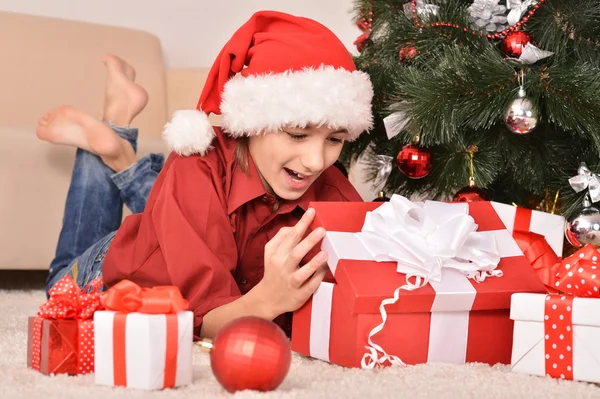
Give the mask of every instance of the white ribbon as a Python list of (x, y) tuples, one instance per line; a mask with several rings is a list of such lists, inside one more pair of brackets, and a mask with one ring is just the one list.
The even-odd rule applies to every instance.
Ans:
[(374, 163), (377, 165), (377, 171), (378, 169), (377, 175), (373, 182), (373, 186), (377, 187), (381, 185), (386, 182), (392, 171), (392, 165), (393, 157), (385, 155), (376, 155)]
[(508, 0), (506, 3), (506, 8), (511, 10), (507, 17), (508, 24), (511, 26), (517, 25), (515, 24), (520, 21), (521, 17), (525, 14), (530, 6), (538, 2), (534, 0), (527, 0), (523, 1), (519, 0)]
[[(410, 118), (407, 114), (406, 111), (400, 108), (383, 119), (384, 125), (388, 139), (390, 140), (401, 132), (406, 126), (410, 120)], [(403, 106), (406, 107), (406, 103), (403, 104)]]
[(500, 255), (494, 238), (488, 234), (476, 232), (478, 225), (468, 213), (468, 204), (456, 203), (449, 204), (435, 201), (427, 201), (423, 204), (416, 204), (399, 195), (393, 195), (389, 202), (383, 204), (374, 211), (367, 213), (362, 231), (354, 234), (367, 249), (372, 259), (379, 262), (397, 261), (397, 272), (406, 274), (406, 284), (396, 289), (393, 298), (383, 300), (379, 308), (383, 322), (369, 332), (367, 352), (363, 357), (361, 364), (363, 368), (373, 368), (388, 361), (394, 365), (405, 365), (398, 357), (389, 355), (378, 345), (372, 341), (372, 337), (383, 329), (387, 318), (385, 307), (398, 302), (400, 290), (415, 290), (424, 286), (430, 281), (440, 282), (443, 268), (456, 269), (468, 277), (480, 282), (491, 276), (502, 277), (502, 272), (496, 269), (500, 260)]
[(526, 43), (522, 48), (521, 54), (517, 60), (523, 64), (531, 65), (535, 63), (540, 60), (547, 58), (553, 55), (554, 53), (549, 51), (543, 50), (538, 48), (534, 45), (530, 43)]
[(585, 162), (582, 162), (578, 170), (578, 175), (574, 176), (569, 179), (569, 183), (574, 190), (578, 193), (588, 188), (591, 202), (594, 203), (600, 200), (600, 176), (591, 172), (588, 168)]

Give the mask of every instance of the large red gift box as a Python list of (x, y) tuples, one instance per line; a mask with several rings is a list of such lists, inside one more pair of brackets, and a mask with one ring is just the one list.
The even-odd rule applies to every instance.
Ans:
[[(423, 287), (412, 291), (400, 291), (398, 302), (386, 306), (387, 318), (383, 329), (372, 337), (373, 342), (381, 347), (390, 355), (399, 357), (406, 364), (416, 364), (430, 362), (456, 363), (475, 362), (511, 364), (513, 322), (510, 318), (510, 297), (516, 292), (545, 293), (545, 288), (491, 204), (487, 202), (468, 203), (468, 213), (478, 226), (478, 232), (488, 232), (497, 242), (500, 259), (497, 269), (504, 274), (500, 277), (489, 277), (478, 283), (456, 270), (443, 268), (441, 282), (431, 281)], [(393, 296), (395, 290), (406, 283), (406, 275), (396, 272), (396, 262), (378, 262), (371, 260), (352, 260), (343, 257), (354, 252), (352, 245), (333, 247), (326, 236), (321, 247), (328, 251), (328, 263), (335, 279), (324, 281), (310, 300), (293, 314), (292, 349), (296, 352), (348, 367), (360, 367), (367, 348), (369, 335), (375, 327), (382, 323), (381, 303)], [(317, 211), (311, 228), (325, 227), (328, 236), (333, 232), (357, 233), (361, 231), (367, 212), (374, 211), (382, 203), (350, 203), (320, 202), (309, 205)]]

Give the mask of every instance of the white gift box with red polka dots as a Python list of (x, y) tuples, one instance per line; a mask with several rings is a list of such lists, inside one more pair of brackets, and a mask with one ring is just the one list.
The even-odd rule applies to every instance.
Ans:
[(592, 298), (581, 298), (558, 294), (551, 295), (519, 293), (511, 296), (511, 318), (514, 322), (512, 360), (512, 371), (527, 374), (600, 383), (600, 299)]
[(99, 385), (115, 386), (151, 390), (179, 387), (190, 384), (192, 380), (193, 312), (185, 311), (174, 314), (161, 314), (125, 313), (110, 311), (98, 311), (94, 314), (95, 334), (95, 382)]

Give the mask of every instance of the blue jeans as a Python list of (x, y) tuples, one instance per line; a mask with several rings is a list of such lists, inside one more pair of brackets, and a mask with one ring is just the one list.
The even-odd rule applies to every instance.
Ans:
[[(104, 164), (99, 156), (78, 148), (66, 201), (62, 227), (59, 238), (54, 259), (51, 263), (46, 283), (46, 291), (66, 275), (70, 274), (76, 281), (80, 288), (84, 288), (93, 279), (102, 275), (102, 266), (105, 255), (121, 223), (124, 203), (135, 214), (143, 211), (151, 189), (164, 163), (164, 156), (160, 154), (148, 154), (126, 169), (117, 173)], [(111, 125), (116, 134), (130, 142), (136, 152), (138, 129), (116, 127)]]

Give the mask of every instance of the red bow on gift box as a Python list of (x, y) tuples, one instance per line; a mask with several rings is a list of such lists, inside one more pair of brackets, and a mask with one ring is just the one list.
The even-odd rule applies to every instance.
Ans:
[(600, 253), (591, 243), (585, 246), (574, 254), (562, 260), (556, 255), (543, 236), (535, 233), (522, 231), (514, 231), (513, 236), (526, 257), (550, 293), (562, 293), (580, 297), (587, 297), (600, 298), (599, 288), (600, 282), (597, 278), (600, 274), (597, 269), (600, 258)]
[(174, 286), (159, 286), (151, 288), (142, 288), (131, 281), (127, 280), (122, 280), (111, 288), (102, 296), (101, 301), (103, 305), (106, 309), (124, 313), (136, 312), (150, 314), (171, 314), (180, 312), (187, 309), (189, 304), (182, 296), (178, 288)]
[(583, 248), (556, 265), (554, 265), (548, 273), (550, 277), (544, 283), (555, 291), (577, 297), (600, 298), (600, 283), (598, 267), (598, 263), (600, 260), (600, 252), (591, 244), (587, 244)]
[(82, 291), (70, 275), (66, 275), (49, 290), (49, 297), (48, 301), (41, 305), (38, 315), (45, 319), (77, 319), (84, 320), (91, 319), (95, 311), (102, 309), (100, 298), (101, 294), (99, 291), (103, 285), (102, 279), (98, 278), (89, 283)]

